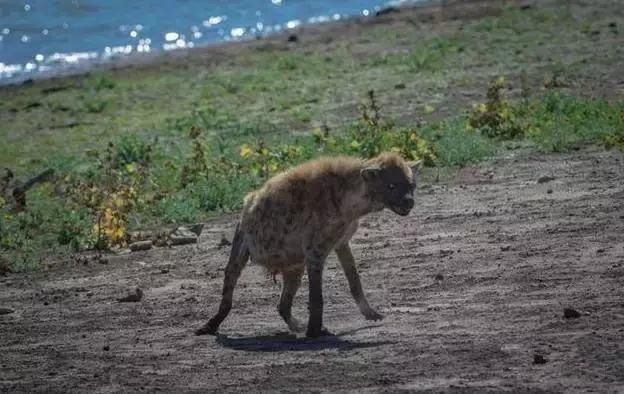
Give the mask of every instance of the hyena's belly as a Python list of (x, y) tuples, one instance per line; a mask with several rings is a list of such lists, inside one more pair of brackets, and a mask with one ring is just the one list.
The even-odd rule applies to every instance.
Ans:
[(247, 238), (251, 261), (255, 264), (263, 266), (272, 273), (288, 271), (301, 267), (304, 263), (304, 258), (301, 238), (295, 234), (277, 234), (269, 235), (261, 233), (257, 234), (250, 234)]

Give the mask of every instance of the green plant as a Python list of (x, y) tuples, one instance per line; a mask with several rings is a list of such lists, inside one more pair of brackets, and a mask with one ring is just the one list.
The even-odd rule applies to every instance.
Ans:
[[(153, 144), (148, 143), (143, 139), (133, 134), (121, 136), (117, 144), (114, 145), (114, 150), (112, 153), (112, 166), (117, 169), (121, 169), (126, 166), (134, 164), (145, 167), (150, 164), (153, 148)], [(153, 143), (156, 144), (157, 140)]]
[(468, 117), (469, 128), (478, 130), (485, 135), (492, 138), (508, 139), (512, 139), (522, 135), (524, 131), (516, 119), (510, 103), (506, 100), (503, 94), (503, 90), (509, 87), (504, 77), (498, 77), (488, 88), (485, 102), (474, 105)]
[[(435, 154), (430, 143), (421, 137), (418, 128), (413, 126), (398, 126), (391, 120), (382, 117), (380, 107), (376, 99), (374, 91), (370, 90), (367, 95), (367, 100), (359, 105), (360, 119), (349, 127), (344, 135), (337, 135), (332, 143), (337, 150), (356, 155), (370, 158), (386, 150), (392, 150), (402, 155), (406, 160), (424, 160), (426, 165), (432, 165), (435, 159)], [(317, 135), (317, 140), (321, 141)]]
[(77, 208), (86, 209), (90, 214), (92, 225), (91, 239), (95, 248), (102, 249), (125, 245), (130, 215), (142, 201), (139, 195), (141, 189), (146, 183), (148, 179), (148, 169), (147, 165), (149, 161), (147, 153), (141, 149), (135, 151), (136, 141), (130, 143), (128, 139), (125, 144), (116, 145), (110, 142), (102, 157), (98, 152), (89, 152), (95, 160), (95, 166), (91, 168), (84, 174), (77, 174), (69, 175), (66, 179), (66, 194)]
[(301, 146), (293, 144), (282, 144), (271, 147), (261, 139), (254, 147), (246, 143), (240, 146), (240, 155), (244, 160), (244, 166), (251, 174), (265, 180), (274, 174), (284, 169), (289, 166), (301, 161), (303, 157), (303, 150)]

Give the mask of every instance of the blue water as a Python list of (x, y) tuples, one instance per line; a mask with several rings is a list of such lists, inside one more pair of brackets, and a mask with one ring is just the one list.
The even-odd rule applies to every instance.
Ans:
[(371, 0), (217, 0), (209, 1), (181, 0), (0, 0), (0, 83), (30, 78), (39, 74), (103, 62), (130, 55), (206, 45), (215, 42), (237, 40), (264, 35), (305, 24), (336, 20), (355, 15), (369, 15), (386, 6), (407, 1)]

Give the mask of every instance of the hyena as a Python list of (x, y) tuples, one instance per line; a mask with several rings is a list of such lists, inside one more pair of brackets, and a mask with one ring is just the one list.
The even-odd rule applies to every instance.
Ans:
[(325, 157), (303, 163), (271, 178), (258, 190), (250, 193), (245, 197), (243, 210), (235, 232), (230, 255), (226, 268), (221, 302), (217, 313), (201, 328), (196, 331), (196, 335), (215, 334), (231, 310), (233, 292), (239, 277), (248, 260), (265, 267), (273, 274), (281, 273), (283, 280), (278, 312), (292, 332), (301, 332), (304, 328), (291, 314), (293, 299), (301, 283), (303, 273), (307, 271), (309, 282), (309, 317), (306, 336), (313, 337), (329, 334), (323, 325), (322, 274), (325, 262), (331, 251), (335, 252), (348, 280), (350, 291), (364, 317), (369, 320), (381, 320), (383, 316), (371, 308), (364, 294), (349, 242), (357, 229), (359, 219), (369, 213), (387, 208), (402, 216), (408, 215), (413, 207), (417, 173), (421, 162), (409, 163), (394, 153), (383, 153), (369, 160), (348, 157)]

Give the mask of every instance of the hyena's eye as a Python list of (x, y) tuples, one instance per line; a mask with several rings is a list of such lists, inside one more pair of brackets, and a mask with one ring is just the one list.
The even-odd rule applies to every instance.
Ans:
[(395, 189), (395, 185), (392, 183), (388, 183), (390, 184), (387, 184), (388, 189), (392, 190)]

